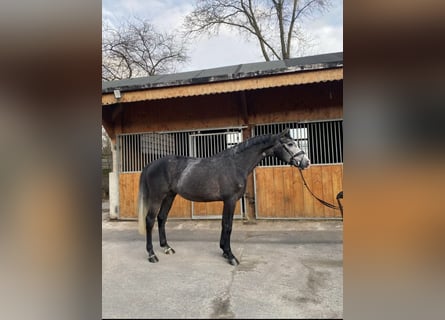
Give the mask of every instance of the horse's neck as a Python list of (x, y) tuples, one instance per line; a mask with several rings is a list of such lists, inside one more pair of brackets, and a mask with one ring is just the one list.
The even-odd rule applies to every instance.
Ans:
[(269, 144), (259, 144), (243, 150), (235, 155), (235, 161), (237, 162), (237, 166), (245, 170), (248, 174), (253, 171), (253, 170), (260, 162), (262, 160), (266, 157), (271, 155), (270, 150), (273, 146), (273, 141)]

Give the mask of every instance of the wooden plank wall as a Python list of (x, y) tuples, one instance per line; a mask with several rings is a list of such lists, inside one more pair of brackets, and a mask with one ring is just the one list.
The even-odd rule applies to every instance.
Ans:
[[(202, 218), (209, 217), (222, 217), (223, 207), (223, 202), (221, 201), (218, 201), (214, 202), (194, 202), (193, 205), (194, 206), (193, 211), (193, 216)], [(240, 201), (238, 201), (236, 206), (234, 215), (236, 216), (240, 216), (241, 214), (241, 208)]]
[[(340, 218), (341, 214), (339, 210), (334, 210), (323, 205), (310, 194), (304, 185), (298, 169), (291, 167), (278, 166), (276, 167), (256, 167), (255, 172), (256, 204), (257, 214), (257, 218)], [(343, 164), (336, 164), (334, 165), (313, 165), (309, 168), (303, 171), (304, 177), (312, 192), (322, 199), (330, 203), (337, 205), (336, 196), (338, 192), (342, 191)]]
[[(119, 176), (119, 198), (120, 202), (119, 215), (121, 219), (137, 219), (137, 213), (139, 182), (140, 173), (121, 173)], [(202, 218), (214, 216), (221, 216), (223, 207), (223, 203), (220, 201), (216, 202), (201, 203), (194, 202), (194, 215)], [(188, 219), (192, 218), (192, 203), (178, 195), (177, 195), (169, 214), (169, 218), (184, 218)], [(238, 202), (236, 207), (235, 214), (239, 216), (241, 213), (241, 209), (240, 202)]]
[(336, 81), (324, 83), (317, 83), (301, 86), (289, 86), (258, 90), (211, 95), (188, 97), (173, 99), (146, 101), (125, 104), (125, 108), (118, 104), (104, 107), (102, 111), (103, 124), (111, 138), (120, 133), (127, 133), (205, 129), (223, 128), (229, 126), (238, 126), (271, 123), (327, 119), (337, 119), (343, 117), (342, 101), (343, 81)]
[[(121, 219), (132, 219), (137, 218), (137, 205), (139, 186), (139, 181), (140, 173), (121, 173), (119, 176), (119, 198), (120, 204), (119, 211), (119, 215)], [(173, 217), (176, 218), (191, 218), (191, 202), (179, 196), (177, 196), (174, 201), (173, 205), (169, 214), (169, 218)]]

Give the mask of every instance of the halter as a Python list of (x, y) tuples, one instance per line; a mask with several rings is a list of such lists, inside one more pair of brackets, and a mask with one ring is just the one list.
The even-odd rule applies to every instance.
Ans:
[(287, 148), (286, 144), (282, 144), (283, 147), (290, 156), (289, 164), (293, 165), (298, 168), (299, 162), (295, 161), (295, 158), (301, 155), (303, 155), (306, 153), (302, 150), (294, 154)]

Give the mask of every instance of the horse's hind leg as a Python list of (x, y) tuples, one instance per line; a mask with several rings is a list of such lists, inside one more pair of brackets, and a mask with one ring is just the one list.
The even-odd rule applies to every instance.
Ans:
[(154, 207), (151, 203), (146, 217), (146, 249), (148, 253), (148, 258), (149, 262), (155, 263), (159, 261), (159, 260), (154, 252), (153, 248), (152, 239), (152, 231), (157, 214), (157, 212), (159, 209), (159, 205)]
[(167, 254), (174, 254), (175, 250), (168, 245), (166, 237), (165, 227), (169, 211), (170, 211), (173, 202), (176, 195), (177, 194), (170, 194), (163, 200), (162, 205), (160, 211), (157, 218), (158, 222), (159, 238), (161, 247), (164, 248), (164, 252)]

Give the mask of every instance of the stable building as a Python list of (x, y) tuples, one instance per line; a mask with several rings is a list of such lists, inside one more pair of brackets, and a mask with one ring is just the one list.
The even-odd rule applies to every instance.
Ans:
[[(292, 136), (308, 154), (312, 164), (310, 168), (303, 171), (304, 178), (314, 194), (327, 202), (335, 203), (337, 194), (342, 190), (343, 166), (343, 52), (275, 61), (243, 64), (217, 68), (131, 79), (102, 82), (102, 123), (112, 141), (113, 169), (109, 177), (110, 199), (110, 217), (117, 219), (136, 219), (139, 176), (144, 166), (157, 159), (169, 154), (197, 157), (207, 157), (257, 135), (278, 133), (289, 127)], [(263, 219), (341, 219), (340, 211), (325, 206), (315, 199), (304, 185), (299, 170), (273, 158), (267, 158), (260, 163), (249, 177), (246, 192), (236, 207), (235, 218), (248, 220)], [(203, 219), (221, 218), (223, 202), (200, 203), (186, 200), (177, 195), (168, 218)]]

